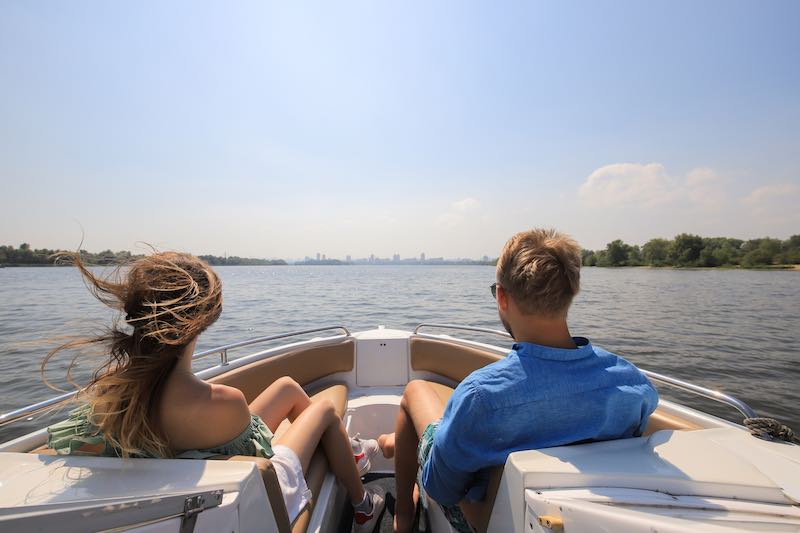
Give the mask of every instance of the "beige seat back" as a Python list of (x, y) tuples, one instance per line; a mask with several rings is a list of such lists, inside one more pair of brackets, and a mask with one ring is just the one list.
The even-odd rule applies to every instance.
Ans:
[(261, 475), (267, 494), (269, 503), (278, 528), (278, 533), (292, 533), (292, 530), (275, 469), (270, 460), (262, 457), (244, 456), (213, 456), (211, 460), (254, 462)]
[(321, 449), (317, 449), (311, 460), (308, 470), (305, 474), (307, 484), (313, 495), (312, 501), (300, 513), (295, 519), (293, 523), (290, 523), (280, 486), (274, 467), (269, 459), (250, 456), (216, 456), (209, 459), (213, 460), (244, 461), (255, 463), (261, 474), (267, 494), (270, 506), (278, 528), (278, 533), (306, 533), (311, 516), (326, 474), (329, 470), (327, 461)]
[(464, 515), (477, 533), (486, 533), (503, 473), (504, 468), (502, 465), (490, 468), (489, 477), (485, 498), (481, 501), (476, 502), (462, 501), (459, 505)]
[(248, 402), (252, 401), (269, 385), (279, 378), (285, 376), (290, 376), (303, 386), (321, 378), (340, 372), (349, 372), (354, 368), (355, 352), (355, 340), (348, 338), (337, 343), (311, 347), (304, 347), (278, 356), (256, 361), (207, 380), (210, 383), (224, 384), (240, 389), (244, 394)]
[(665, 412), (662, 408), (658, 408), (650, 416), (642, 436), (647, 436), (657, 431), (664, 430), (682, 430), (686, 431), (702, 429), (700, 425), (697, 424), (673, 414)]
[(410, 341), (410, 356), (412, 369), (416, 371), (428, 371), (459, 382), (476, 370), (501, 359), (501, 356), (475, 348), (465, 346), (444, 340), (412, 337)]

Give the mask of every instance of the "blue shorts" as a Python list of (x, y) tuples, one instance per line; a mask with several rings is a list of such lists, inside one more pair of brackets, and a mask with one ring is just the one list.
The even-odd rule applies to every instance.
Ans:
[[(427, 500), (425, 496), (421, 477), (422, 475), (422, 467), (426, 462), (428, 458), (440, 420), (427, 425), (420, 439), (417, 451), (418, 464), (420, 465), (417, 477), (417, 482), (420, 488), (420, 494), (422, 499)], [(473, 529), (469, 524), (458, 505), (454, 505), (448, 506), (440, 505), (448, 521), (458, 533), (474, 533)]]

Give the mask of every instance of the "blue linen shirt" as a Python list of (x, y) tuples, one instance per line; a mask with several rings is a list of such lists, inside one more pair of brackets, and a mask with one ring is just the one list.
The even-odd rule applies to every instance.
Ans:
[(575, 337), (576, 349), (553, 348), (530, 343), (516, 343), (507, 357), (473, 372), (460, 383), (449, 400), (435, 435), (428, 459), (422, 467), (422, 482), (427, 493), (441, 505), (453, 505), (465, 498), (474, 501), (484, 499), (487, 480), (487, 467), (504, 464), (509, 454), (519, 450), (543, 448), (581, 442), (600, 441), (641, 435), (658, 402), (657, 392), (648, 379), (631, 363), (605, 350), (595, 347), (585, 338)]

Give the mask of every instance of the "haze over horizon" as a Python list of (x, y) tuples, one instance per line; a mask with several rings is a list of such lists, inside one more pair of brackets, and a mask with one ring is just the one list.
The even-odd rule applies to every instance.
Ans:
[(333, 258), (379, 256), (495, 257), (510, 234), (534, 226), (555, 227), (573, 235), (585, 248), (598, 249), (617, 237), (633, 244), (686, 232), (709, 236), (785, 238), (800, 231), (800, 3), (794, 2), (548, 3), (514, 2), (498, 5), (459, 2), (384, 4), (365, 2), (301, 5), (268, 2), (68, 3), (9, 0), (0, 9), (0, 244), (75, 249), (85, 233), (84, 249), (139, 250), (137, 242), (198, 253), (293, 259), (321, 252)]

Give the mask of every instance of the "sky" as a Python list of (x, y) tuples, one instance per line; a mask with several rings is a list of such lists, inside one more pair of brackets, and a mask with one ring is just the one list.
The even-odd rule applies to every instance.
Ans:
[(0, 244), (75, 249), (83, 239), (84, 250), (141, 250), (143, 241), (161, 249), (270, 258), (300, 258), (320, 252), (332, 257), (392, 256), (496, 257), (508, 236), (530, 227), (556, 227), (594, 250), (619, 237), (632, 245), (685, 232), (709, 236), (788, 238), (800, 228), (800, 1), (542, 2), (265, 2), (148, 1), (134, 2), (6, 0), (0, 4)]

